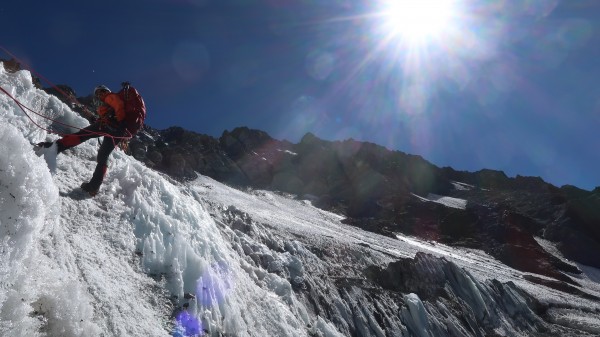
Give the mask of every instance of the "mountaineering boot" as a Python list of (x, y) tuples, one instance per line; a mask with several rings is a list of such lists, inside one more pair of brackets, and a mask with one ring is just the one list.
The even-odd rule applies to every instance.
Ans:
[(50, 148), (54, 144), (56, 144), (57, 152), (59, 153), (63, 152), (66, 148), (66, 146), (59, 140), (60, 141), (52, 142), (50, 141), (40, 142), (34, 145), (34, 151), (39, 155), (38, 153), (44, 149)]
[(54, 142), (47, 141), (45, 142), (41, 142), (36, 144), (35, 146), (39, 148), (47, 148), (51, 147)]
[(81, 187), (84, 191), (88, 192), (90, 196), (94, 196), (97, 194), (102, 183), (108, 167), (105, 165), (97, 164), (96, 168), (90, 181), (82, 184)]
[(94, 196), (98, 193), (99, 189), (99, 187), (91, 186), (93, 185), (89, 182), (85, 182), (81, 184), (81, 189), (86, 192), (91, 196), (93, 197)]
[(59, 152), (58, 145), (54, 142), (40, 142), (34, 146), (34, 150), (37, 156), (43, 157), (46, 162), (51, 173), (54, 174), (56, 171), (57, 166), (56, 159)]

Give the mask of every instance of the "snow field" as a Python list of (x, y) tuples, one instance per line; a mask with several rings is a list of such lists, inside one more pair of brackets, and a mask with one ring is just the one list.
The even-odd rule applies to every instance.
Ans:
[(91, 322), (92, 308), (86, 299), (84, 288), (80, 287), (76, 279), (66, 275), (62, 269), (51, 257), (46, 255), (46, 246), (52, 244), (51, 239), (61, 235), (61, 231), (57, 224), (58, 216), (57, 207), (59, 203), (58, 191), (44, 162), (34, 155), (30, 145), (13, 125), (0, 125), (0, 159), (0, 228), (0, 250), (0, 277), (2, 281), (0, 291), (0, 331), (3, 335), (26, 336), (35, 336), (39, 331), (54, 335), (77, 336), (87, 331), (93, 333), (99, 329)]
[[(2, 94), (0, 98), (0, 139), (3, 145), (0, 149), (0, 231), (2, 235), (0, 263), (0, 335), (29, 336), (174, 336), (232, 334), (238, 336), (272, 335), (283, 336), (307, 336), (306, 325), (313, 325), (313, 333), (322, 336), (340, 336), (332, 325), (320, 319), (311, 323), (305, 309), (296, 299), (289, 282), (285, 279), (252, 266), (239, 257), (231, 242), (231, 233), (225, 237), (200, 202), (164, 177), (117, 151), (113, 152), (109, 172), (98, 196), (90, 200), (77, 191), (77, 187), (92, 176), (98, 141), (91, 140), (58, 156), (50, 169), (44, 159), (33, 154), (31, 143), (57, 139), (34, 125), (9, 96)], [(62, 123), (82, 127), (88, 124), (57, 99), (34, 87), (27, 70), (8, 74), (0, 64), (0, 85), (24, 105)], [(27, 112), (42, 127), (61, 128), (56, 122), (50, 122)], [(302, 268), (291, 256), (289, 264), (295, 264), (300, 275)]]

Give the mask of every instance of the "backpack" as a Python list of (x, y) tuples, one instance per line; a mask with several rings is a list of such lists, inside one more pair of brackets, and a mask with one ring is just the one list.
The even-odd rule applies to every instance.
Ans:
[(146, 115), (146, 107), (143, 99), (137, 90), (127, 82), (122, 82), (122, 89), (116, 94), (124, 101), (125, 121), (126, 129), (133, 135), (143, 126)]

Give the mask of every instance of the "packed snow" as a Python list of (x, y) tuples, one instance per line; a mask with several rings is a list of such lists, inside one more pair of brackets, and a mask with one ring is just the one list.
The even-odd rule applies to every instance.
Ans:
[(429, 193), (427, 197), (427, 199), (434, 202), (439, 203), (448, 207), (459, 209), (466, 209), (467, 205), (467, 201), (463, 199), (445, 196), (441, 196), (436, 194), (430, 193)]
[[(348, 301), (332, 289), (330, 300), (339, 312), (335, 321), (314, 313), (294, 289), (310, 278), (332, 278), (323, 265), (306, 265), (306, 259), (319, 259), (307, 246), (335, 252), (339, 270), (343, 271), (345, 259), (380, 265), (424, 251), (452, 262), (437, 262), (449, 277), (449, 288), (474, 310), (476, 320), (497, 319), (498, 335), (511, 335), (516, 331), (505, 316), (493, 313), (497, 299), (483, 283), (492, 279), (510, 284), (501, 289), (508, 294), (502, 305), (521, 315), (528, 309), (514, 288), (518, 286), (545, 303), (557, 303), (547, 315), (558, 324), (579, 329), (588, 334), (600, 333), (600, 303), (530, 283), (522, 277), (523, 273), (509, 268), (479, 251), (452, 248), (399, 235), (397, 240), (343, 225), (341, 216), (318, 209), (308, 201), (272, 192), (235, 189), (203, 176), (190, 183), (178, 183), (152, 170), (120, 151), (113, 152), (109, 171), (99, 194), (94, 198), (85, 198), (78, 186), (92, 176), (98, 141), (91, 140), (54, 158), (50, 152), (38, 157), (30, 144), (58, 138), (36, 126), (10, 97), (0, 93), (0, 246), (0, 336), (308, 336), (337, 337), (349, 334), (342, 327), (351, 325), (364, 336), (385, 336), (370, 308), (358, 302), (352, 305), (364, 309), (359, 315), (348, 307)], [(397, 306), (404, 322), (402, 326), (391, 324), (395, 335), (433, 336), (443, 328), (455, 335), (468, 335), (461, 322), (440, 301), (435, 309), (413, 293), (403, 294), (403, 304), (389, 301), (387, 305)], [(0, 62), (0, 86), (26, 106), (66, 124), (81, 128), (87, 123), (56, 98), (34, 87), (28, 71), (6, 72)], [(599, 270), (583, 266), (584, 273), (578, 280), (588, 293), (600, 296)], [(463, 201), (429, 195), (429, 199), (451, 207), (465, 207)], [(63, 132), (56, 123), (31, 115), (36, 124)], [(352, 275), (340, 275), (339, 281), (352, 282)]]
[(421, 197), (413, 193), (414, 196), (423, 201), (428, 201), (440, 204), (451, 208), (460, 209), (466, 209), (467, 205), (467, 201), (463, 199), (445, 196), (438, 195), (436, 194), (430, 193), (425, 197)]
[(453, 181), (452, 183), (453, 187), (457, 190), (465, 191), (467, 190), (471, 190), (475, 188), (475, 186), (461, 182)]

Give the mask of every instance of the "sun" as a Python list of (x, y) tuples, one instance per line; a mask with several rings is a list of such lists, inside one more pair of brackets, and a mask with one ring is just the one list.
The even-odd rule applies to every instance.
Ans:
[(450, 25), (455, 15), (455, 0), (385, 0), (382, 5), (383, 24), (388, 33), (393, 36), (398, 36), (411, 43), (420, 43), (440, 36)]

